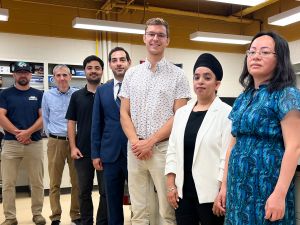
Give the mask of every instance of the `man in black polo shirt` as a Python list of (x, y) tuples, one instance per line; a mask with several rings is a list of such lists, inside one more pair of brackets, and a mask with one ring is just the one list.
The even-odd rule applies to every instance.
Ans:
[[(71, 97), (66, 116), (68, 120), (68, 134), (72, 157), (75, 161), (75, 168), (77, 172), (79, 187), (79, 196), (81, 219), (82, 225), (93, 225), (93, 204), (91, 194), (93, 187), (93, 182), (95, 170), (92, 163), (91, 156), (91, 134), (92, 114), (94, 99), (94, 95), (102, 77), (104, 62), (96, 56), (92, 55), (87, 57), (83, 62), (83, 66), (85, 71), (87, 82), (85, 87), (73, 93)], [(100, 196), (100, 201), (97, 213), (96, 221), (96, 225), (107, 225), (107, 211), (105, 193), (102, 175), (102, 171), (97, 171), (97, 177)]]

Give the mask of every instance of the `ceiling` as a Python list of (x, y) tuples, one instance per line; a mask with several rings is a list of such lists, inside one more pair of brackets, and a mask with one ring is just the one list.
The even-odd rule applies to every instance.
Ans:
[[(71, 23), (74, 17), (96, 18), (110, 20), (137, 23), (143, 23), (148, 19), (152, 17), (163, 17), (169, 22), (171, 34), (171, 47), (237, 52), (244, 51), (245, 46), (237, 46), (217, 44), (209, 44), (193, 42), (189, 40), (189, 34), (196, 31), (214, 32), (223, 33), (253, 35), (259, 31), (264, 30), (274, 30), (284, 36), (287, 40), (291, 41), (300, 39), (300, 23), (284, 27), (277, 27), (268, 25), (266, 21), (268, 17), (295, 7), (300, 6), (300, 2), (295, 0), (268, 0), (264, 3), (253, 7), (213, 2), (202, 0), (0, 0), (2, 8), (9, 8), (10, 15), (9, 22), (0, 22), (0, 31), (2, 32), (71, 38), (91, 40), (95, 39), (98, 32), (75, 29), (71, 28)], [(141, 38), (139, 38), (135, 35), (113, 34), (105, 34), (111, 36), (113, 40), (120, 42), (126, 42), (142, 44)]]

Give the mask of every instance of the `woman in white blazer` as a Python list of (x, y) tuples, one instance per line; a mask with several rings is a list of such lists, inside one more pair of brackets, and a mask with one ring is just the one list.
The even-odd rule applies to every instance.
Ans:
[(220, 100), (216, 94), (221, 82), (223, 75), (223, 71), (220, 63), (213, 55), (206, 53), (199, 56), (194, 66), (193, 87), (198, 99), (192, 102), (176, 111), (172, 130), (169, 141), (169, 145), (166, 157), (166, 162), (165, 173), (167, 177), (168, 199), (169, 203), (174, 207), (177, 223), (179, 225), (214, 225), (220, 225), (224, 223), (223, 213), (219, 211), (214, 211), (218, 216), (214, 215), (212, 210), (215, 199), (217, 197), (222, 179), (226, 152), (231, 136), (231, 123), (228, 117), (231, 110), (230, 106)]

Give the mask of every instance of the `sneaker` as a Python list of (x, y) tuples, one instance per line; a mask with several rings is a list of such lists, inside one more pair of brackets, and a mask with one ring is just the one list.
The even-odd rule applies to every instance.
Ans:
[(7, 219), (2, 223), (0, 224), (2, 225), (17, 225), (18, 223), (16, 219)]
[(53, 220), (51, 223), (51, 225), (60, 225), (60, 220)]
[(72, 224), (75, 225), (81, 225), (81, 219), (75, 219), (77, 220), (72, 220)]
[(45, 218), (41, 215), (34, 215), (32, 221), (37, 225), (45, 225), (46, 223), (46, 222)]

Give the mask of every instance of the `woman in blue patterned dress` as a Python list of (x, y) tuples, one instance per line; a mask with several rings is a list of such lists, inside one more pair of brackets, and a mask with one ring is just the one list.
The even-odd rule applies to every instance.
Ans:
[(300, 153), (300, 92), (295, 86), (295, 75), (291, 64), (288, 43), (276, 33), (270, 32), (260, 32), (253, 38), (246, 56), (243, 71), (240, 77), (240, 82), (246, 90), (237, 98), (229, 117), (232, 121), (232, 133), (233, 137), (227, 156), (223, 182), (218, 198), (218, 207), (226, 213), (225, 225), (263, 225), (267, 224), (290, 225), (295, 225), (295, 207), (294, 192), (295, 187), (293, 179)]

